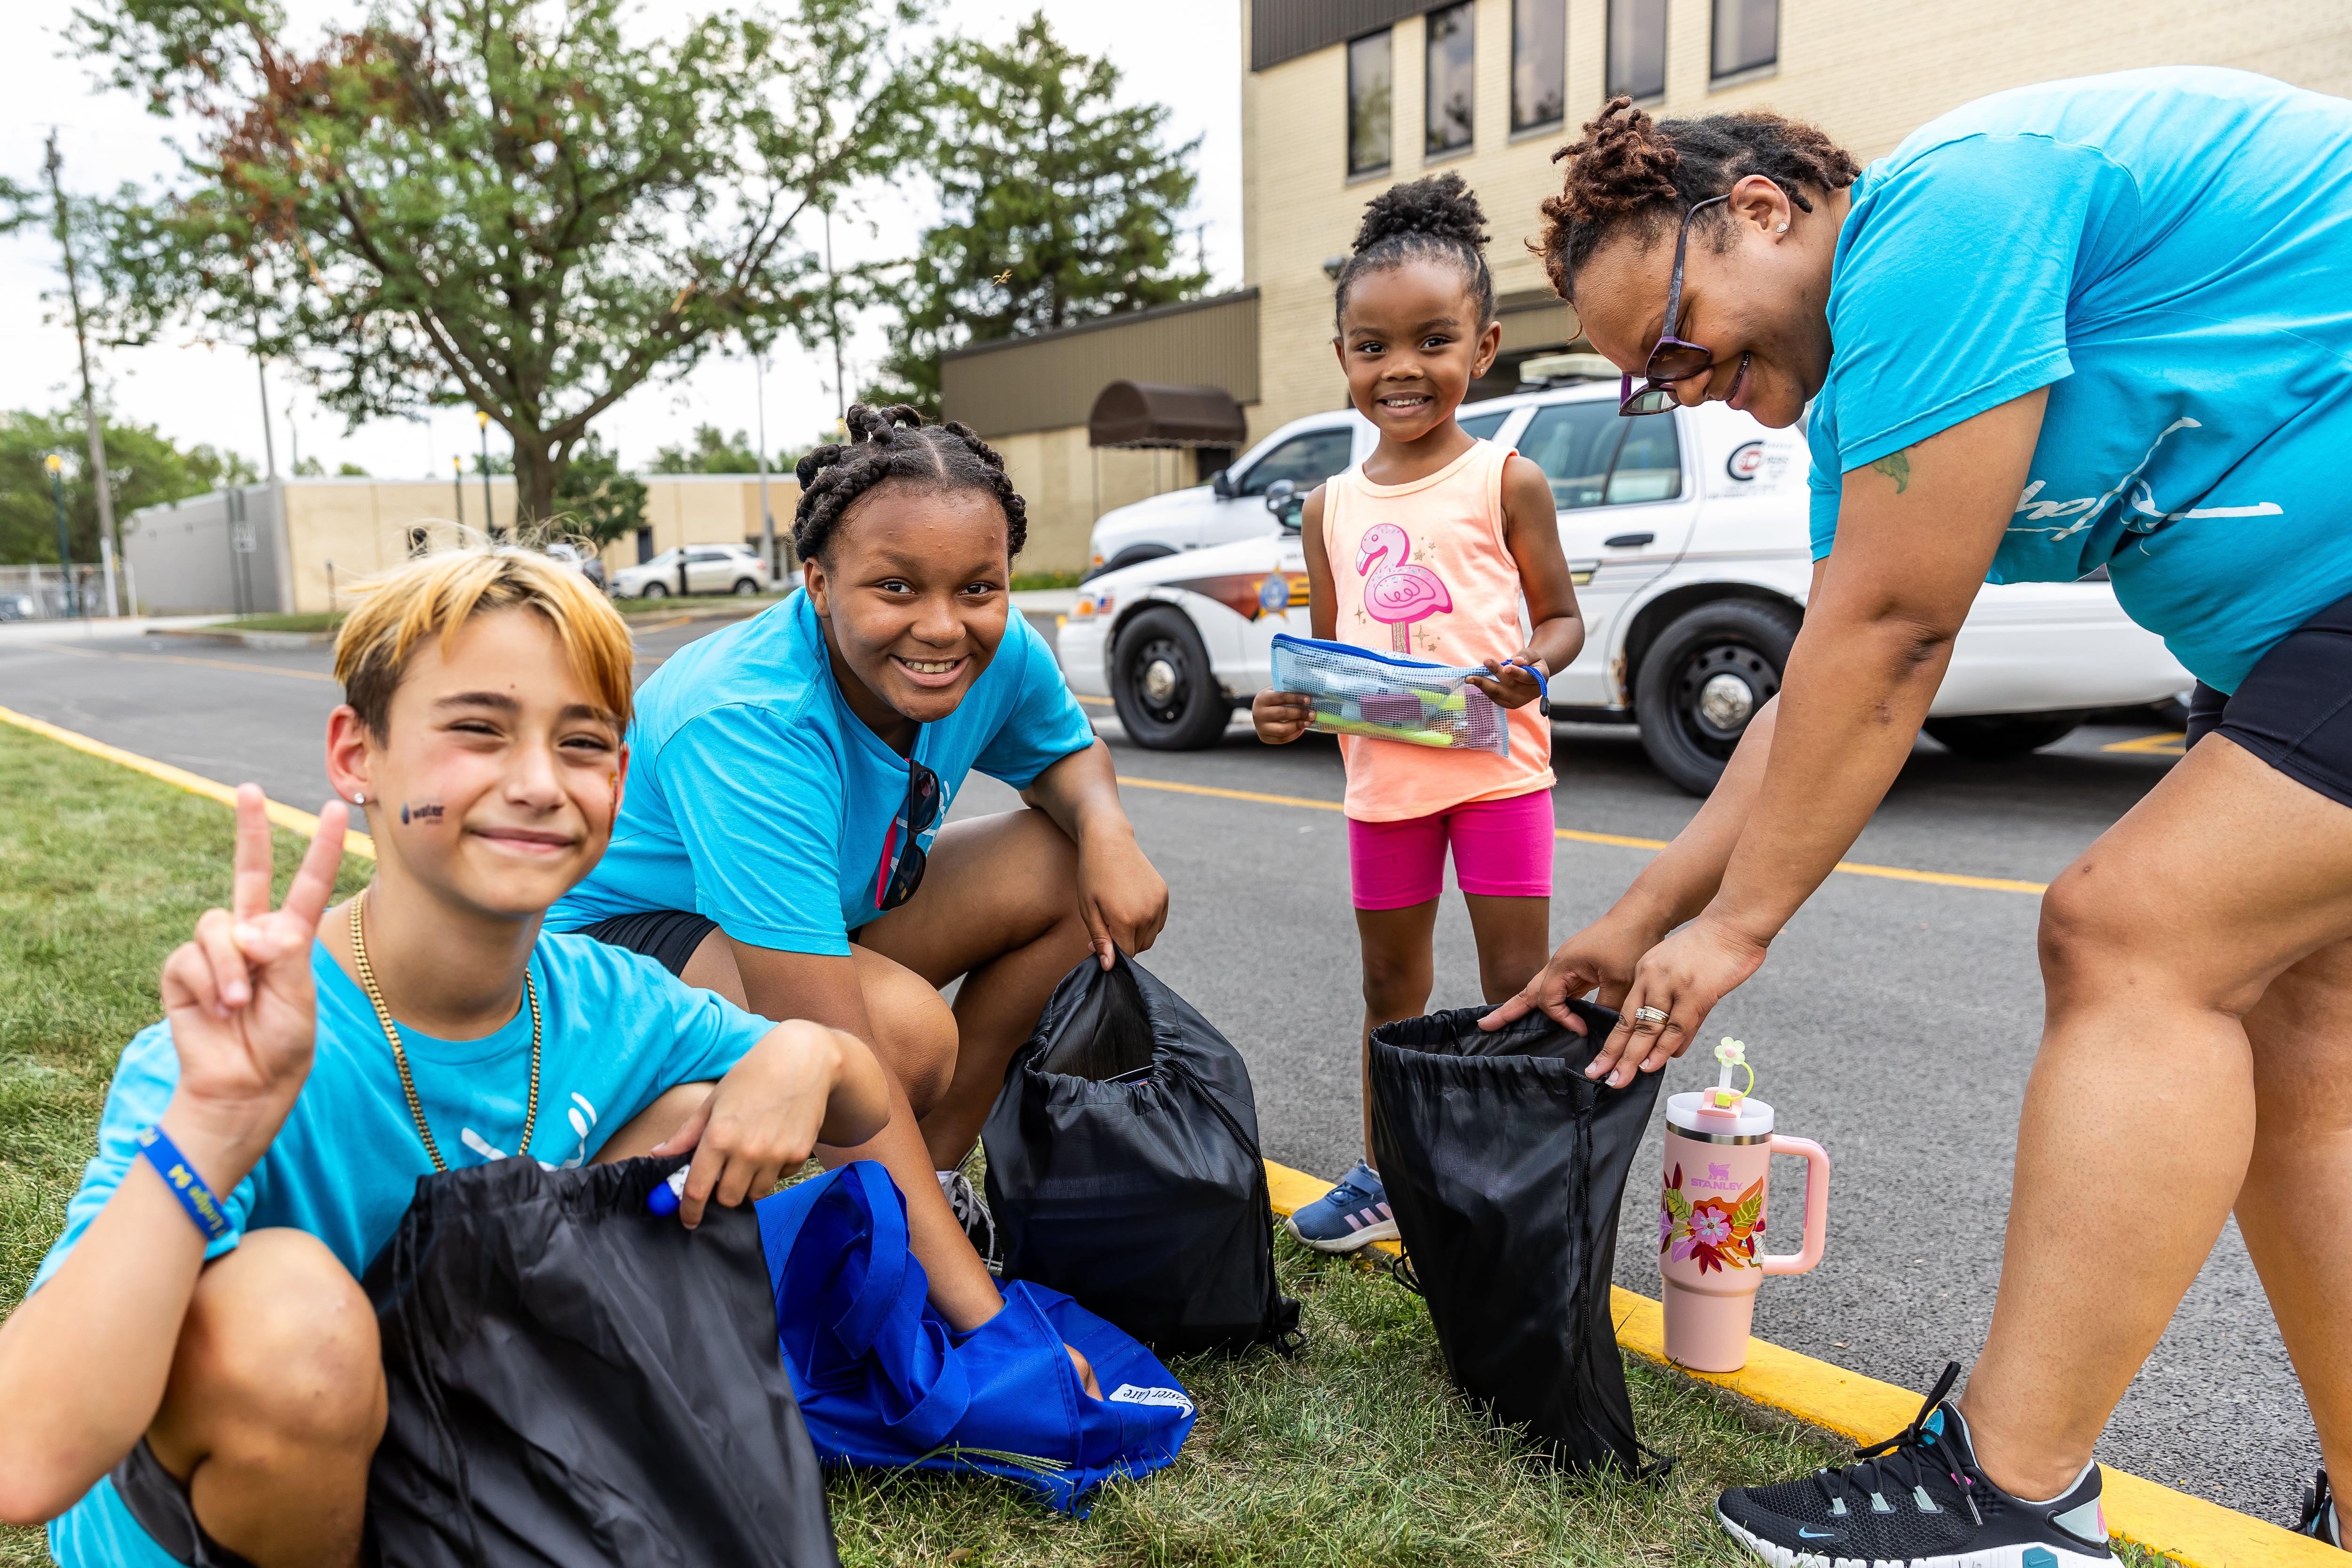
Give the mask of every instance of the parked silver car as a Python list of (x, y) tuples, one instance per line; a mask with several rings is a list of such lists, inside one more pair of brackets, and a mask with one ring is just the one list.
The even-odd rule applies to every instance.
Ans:
[(757, 552), (738, 543), (694, 544), (664, 552), (648, 560), (614, 573), (610, 590), (614, 595), (653, 598), (684, 594), (729, 594), (753, 595), (769, 592), (772, 575)]

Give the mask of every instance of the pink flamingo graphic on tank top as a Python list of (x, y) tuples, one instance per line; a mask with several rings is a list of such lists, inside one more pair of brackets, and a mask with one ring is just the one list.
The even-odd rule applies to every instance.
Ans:
[(1355, 567), (1366, 578), (1361, 597), (1365, 610), (1373, 619), (1391, 626), (1391, 650), (1401, 653), (1411, 652), (1409, 627), (1413, 623), (1453, 607), (1449, 592), (1441, 579), (1426, 566), (1407, 563), (1412, 543), (1403, 531), (1393, 524), (1381, 523), (1367, 531), (1360, 542)]

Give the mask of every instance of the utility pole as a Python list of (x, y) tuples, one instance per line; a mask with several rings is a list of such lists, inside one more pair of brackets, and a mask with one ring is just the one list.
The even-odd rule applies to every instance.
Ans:
[(843, 422), (845, 435), (845, 411), (847, 403), (841, 334), (838, 318), (831, 233), (831, 214), (829, 206), (824, 209), (825, 260), (827, 285), (827, 314), (833, 343), (837, 408), (837, 416)]
[(278, 478), (275, 464), (274, 439), (266, 373), (266, 360), (263, 355), (260, 319), (257, 309), (255, 325), (257, 333), (256, 347), (257, 375), (260, 392), (265, 451), (266, 479), (273, 483)]
[(500, 542), (500, 534), (494, 522), (487, 435), (490, 417), (486, 411), (478, 410), (477, 418), (480, 442), (480, 469), (485, 502), (485, 534), (493, 543)]
[(79, 616), (78, 598), (73, 579), (68, 531), (62, 483), (63, 458), (53, 450), (45, 457), (44, 465), (51, 479), (66, 615), (68, 618)]
[[(54, 126), (47, 141), (45, 169), (51, 185), (56, 214), (56, 230), (63, 258), (79, 353), (87, 437), (95, 489), (99, 528), (104, 554), (111, 556), (120, 552), (102, 434), (95, 405), (84, 314), (79, 295), (77, 268), (70, 237), (68, 207), (61, 188), (61, 158)], [(116, 614), (115, 585), (110, 569), (106, 578), (109, 617)]]
[(285, 414), (289, 434), (289, 457), (291, 472), (298, 477), (300, 473), (300, 461), (299, 445), (299, 429), (294, 417), (294, 405), (290, 400)]
[(762, 519), (762, 554), (771, 575), (771, 588), (781, 573), (776, 544), (774, 520), (770, 503), (768, 469), (764, 425), (763, 354), (754, 353), (756, 420), (757, 424), (755, 458), (759, 479), (760, 503)]

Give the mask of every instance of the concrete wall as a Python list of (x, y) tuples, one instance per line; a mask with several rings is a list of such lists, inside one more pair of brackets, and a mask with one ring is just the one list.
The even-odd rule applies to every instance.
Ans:
[[(230, 574), (230, 500), (221, 491), (134, 513), (124, 534), (143, 607), (160, 613), (242, 610), (250, 613), (310, 613), (348, 606), (341, 590), (355, 578), (389, 569), (411, 556), (413, 533), (421, 531), (425, 549), (438, 550), (485, 538), (482, 481), (476, 476), (455, 489), (447, 482), (335, 479), (289, 479), (243, 491), (259, 546), (243, 567), (257, 585), (247, 591)], [(759, 485), (755, 476), (647, 475), (646, 520), (655, 553), (680, 544), (756, 542), (761, 531)], [(791, 478), (770, 477), (770, 500), (780, 537), (787, 538), (800, 487)], [(501, 530), (510, 529), (516, 510), (513, 480), (492, 477), (488, 517)], [(608, 570), (636, 563), (635, 540), (623, 539), (603, 551)]]
[[(126, 521), (124, 545), (140, 603), (131, 611), (164, 614), (209, 612), (279, 613), (288, 608), (288, 552), (278, 487), (263, 485), (210, 493), (167, 506), (145, 508)], [(253, 546), (248, 551), (236, 548), (241, 539)]]
[[(1778, 64), (1718, 89), (1709, 83), (1709, 0), (1669, 0), (1665, 94), (1647, 107), (1661, 116), (1701, 115), (1764, 106), (1820, 124), (1863, 162), (1884, 155), (1923, 121), (1988, 93), (2036, 81), (2159, 64), (2218, 64), (2255, 70), (2322, 91), (2352, 97), (2352, 12), (2342, 0), (2286, 0), (2258, 5), (2215, 5), (2210, 0), (2082, 0), (2058, 6), (2034, 0), (1914, 1), (1782, 0)], [(1364, 202), (1391, 183), (1453, 167), (1477, 191), (1489, 221), (1497, 295), (1507, 299), (1548, 285), (1523, 243), (1538, 228), (1538, 204), (1559, 187), (1550, 156), (1602, 102), (1607, 0), (1567, 0), (1566, 123), (1514, 138), (1507, 129), (1511, 0), (1476, 0), (1475, 140), (1470, 150), (1425, 164), (1422, 157), (1424, 24), (1418, 15), (1394, 24), (1391, 164), (1387, 172), (1350, 182), (1346, 173), (1346, 47), (1336, 44), (1245, 76), (1243, 86), (1245, 281), (1260, 289), (1261, 400), (1250, 409), (1252, 437), (1299, 416), (1344, 405), (1344, 384), (1329, 349), (1331, 291), (1323, 259), (1346, 252)], [(1243, 38), (1251, 37), (1253, 0), (1243, 0)]]

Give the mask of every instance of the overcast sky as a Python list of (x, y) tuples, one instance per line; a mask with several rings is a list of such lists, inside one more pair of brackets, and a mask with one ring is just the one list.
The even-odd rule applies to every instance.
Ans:
[[(1199, 204), (1187, 223), (1204, 225), (1208, 259), (1219, 287), (1237, 284), (1241, 273), (1238, 19), (1236, 0), (1197, 0), (1182, 5), (1108, 5), (1085, 0), (1041, 0), (1058, 37), (1087, 54), (1107, 53), (1122, 70), (1124, 99), (1169, 104), (1172, 141), (1201, 137)], [(39, 181), (44, 138), (57, 128), (69, 190), (110, 190), (124, 179), (152, 181), (177, 166), (167, 139), (173, 130), (127, 97), (102, 89), (61, 41), (76, 0), (15, 0), (17, 70), (0, 121), (0, 172), (24, 184)], [(261, 398), (250, 356), (182, 341), (103, 355), (98, 374), (119, 416), (153, 424), (180, 443), (209, 443), (262, 459)], [(290, 467), (292, 447), (333, 468), (347, 460), (385, 477), (443, 477), (452, 452), (476, 450), (477, 435), (468, 411), (443, 410), (427, 422), (376, 421), (348, 432), (284, 366), (270, 367), (269, 401), (281, 470)], [(0, 238), (0, 409), (56, 409), (79, 395), (70, 331), (45, 322), (41, 291), (56, 285), (56, 247), (46, 232)], [(748, 429), (754, 418), (754, 370), (745, 359), (711, 357), (682, 382), (642, 386), (597, 425), (630, 465), (643, 465), (659, 446), (683, 440), (698, 422)], [(833, 421), (830, 352), (813, 356), (789, 342), (773, 351), (765, 380), (769, 449), (798, 442)], [(836, 261), (906, 253), (926, 211), (887, 193), (835, 219)], [(946, 25), (971, 36), (1004, 41), (1039, 0), (945, 0)], [(296, 0), (297, 35), (315, 32), (327, 18), (362, 16), (361, 0)], [(883, 349), (870, 325), (849, 343), (851, 389)], [(643, 15), (654, 22), (677, 0), (657, 0)]]

